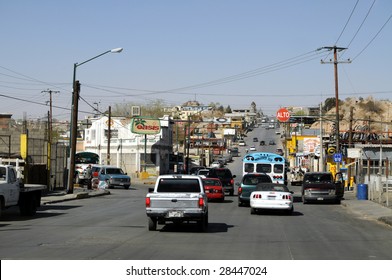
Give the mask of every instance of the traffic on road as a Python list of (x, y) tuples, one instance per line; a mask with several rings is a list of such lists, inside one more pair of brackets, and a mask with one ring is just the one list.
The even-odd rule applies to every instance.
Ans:
[[(93, 199), (81, 199), (42, 205), (34, 217), (20, 217), (17, 210), (9, 209), (2, 215), (0, 237), (2, 241), (0, 259), (124, 259), (147, 260), (157, 259), (242, 260), (308, 260), (389, 259), (392, 248), (391, 231), (389, 227), (357, 216), (341, 205), (322, 201), (302, 204), (302, 185), (291, 186), (289, 179), (287, 185), (274, 182), (270, 190), (256, 188), (249, 194), (249, 202), (238, 207), (241, 184), (244, 174), (243, 156), (246, 155), (246, 146), (240, 146), (238, 150), (239, 155), (225, 165), (234, 177), (233, 194), (227, 189), (223, 200), (212, 196), (220, 193), (215, 188), (199, 189), (196, 194), (191, 190), (189, 197), (202, 198), (202, 202), (196, 199), (202, 209), (208, 209), (208, 220), (205, 212), (193, 220), (187, 219), (175, 220), (182, 217), (180, 211), (171, 211), (169, 219), (154, 219), (149, 222), (146, 213), (146, 199), (152, 186), (141, 181), (133, 181), (129, 189), (116, 185), (110, 191), (110, 195), (100, 196)], [(272, 140), (279, 144), (279, 136), (272, 130), (258, 128), (249, 133), (248, 138), (254, 136), (267, 142)], [(275, 152), (276, 147), (265, 145), (257, 148), (259, 153)], [(186, 175), (178, 174), (173, 177), (189, 176), (192, 181), (197, 176), (199, 184), (203, 179), (196, 175)], [(175, 203), (176, 195), (172, 193), (169, 203)]]

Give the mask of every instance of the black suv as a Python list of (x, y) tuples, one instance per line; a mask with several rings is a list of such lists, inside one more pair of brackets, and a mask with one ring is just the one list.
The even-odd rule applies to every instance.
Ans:
[(236, 178), (236, 175), (232, 175), (230, 169), (226, 168), (211, 168), (207, 176), (205, 177), (210, 178), (219, 178), (221, 181), (225, 192), (229, 192), (230, 196), (234, 194), (234, 178)]

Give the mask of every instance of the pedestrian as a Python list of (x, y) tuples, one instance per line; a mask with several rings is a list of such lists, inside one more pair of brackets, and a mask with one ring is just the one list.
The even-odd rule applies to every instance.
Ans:
[(86, 169), (86, 171), (87, 185), (88, 189), (92, 189), (92, 168), (91, 164), (89, 164)]

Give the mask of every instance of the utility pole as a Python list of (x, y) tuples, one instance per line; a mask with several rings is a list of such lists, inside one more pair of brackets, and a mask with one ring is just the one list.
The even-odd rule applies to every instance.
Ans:
[(109, 106), (108, 117), (108, 127), (107, 144), (107, 165), (110, 165), (110, 148), (111, 132), (111, 106)]
[(70, 160), (68, 174), (68, 188), (67, 192), (68, 194), (72, 194), (74, 189), (73, 182), (74, 178), (75, 166), (75, 159), (77, 139), (77, 123), (78, 107), (80, 91), (80, 83), (77, 79), (73, 86), (74, 91), (73, 94), (73, 98), (72, 119), (70, 135)]
[[(338, 46), (334, 46), (332, 47), (324, 47), (320, 49), (326, 49), (330, 51), (333, 50), (334, 54), (334, 58), (333, 61), (328, 62), (324, 62), (322, 59), (321, 62), (322, 64), (327, 63), (333, 63), (334, 65), (334, 72), (335, 88), (335, 92), (336, 122), (335, 124), (336, 128), (336, 133), (335, 131), (336, 139), (336, 149), (337, 153), (340, 153), (340, 144), (339, 139), (340, 137), (339, 132), (340, 134), (339, 118), (340, 120), (339, 113), (339, 105), (338, 84), (338, 69), (337, 67), (338, 63), (351, 63), (350, 59), (344, 62), (340, 61), (338, 61), (337, 56), (337, 52), (340, 51), (345, 50), (348, 48), (336, 47)], [(337, 166), (336, 171), (339, 172), (340, 170), (340, 163), (337, 163)]]
[(51, 174), (51, 153), (52, 137), (53, 127), (52, 123), (53, 123), (52, 103), (52, 93), (60, 93), (60, 91), (54, 91), (49, 89), (47, 90), (41, 91), (41, 93), (49, 93), (49, 98), (50, 96), (49, 103), (50, 109), (48, 113), (48, 135), (47, 154), (47, 186), (48, 190), (50, 189), (50, 185), (51, 181), (50, 182)]

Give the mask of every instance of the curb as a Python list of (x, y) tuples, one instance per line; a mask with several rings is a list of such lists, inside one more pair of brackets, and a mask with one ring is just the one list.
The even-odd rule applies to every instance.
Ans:
[(379, 221), (387, 225), (392, 226), (392, 216), (386, 216), (378, 218), (378, 222)]
[(102, 190), (104, 191), (88, 192), (82, 192), (74, 194), (67, 194), (63, 196), (50, 196), (42, 197), (41, 200), (41, 204), (44, 205), (62, 202), (66, 201), (80, 199), (84, 199), (99, 196), (107, 195), (112, 194), (107, 190)]

